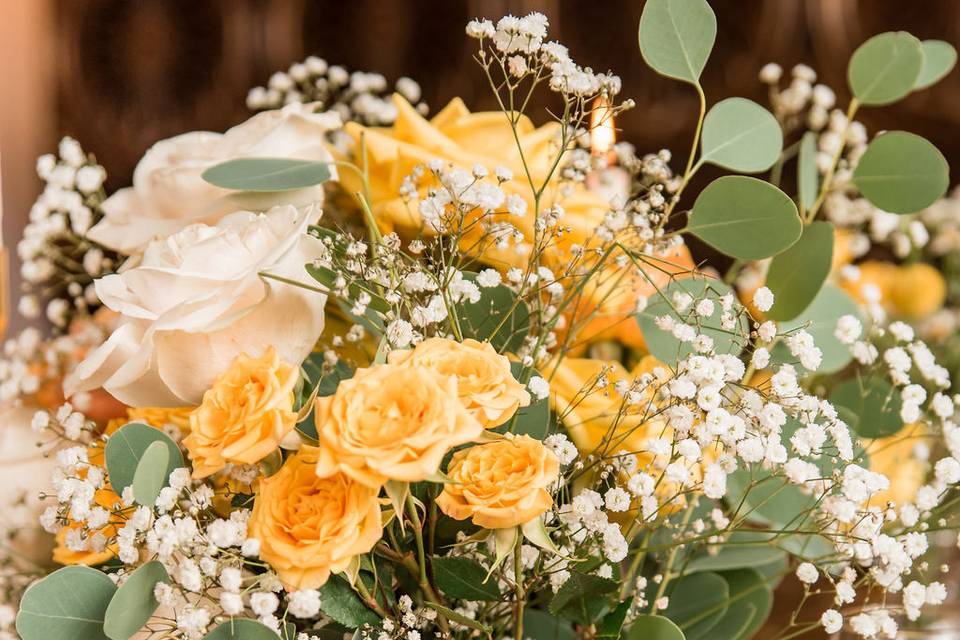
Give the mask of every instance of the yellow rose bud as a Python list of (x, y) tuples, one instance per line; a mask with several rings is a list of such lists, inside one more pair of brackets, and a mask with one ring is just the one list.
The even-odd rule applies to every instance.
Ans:
[(486, 428), (498, 427), (508, 421), (519, 408), (530, 403), (529, 393), (513, 376), (508, 358), (499, 354), (489, 343), (468, 339), (462, 343), (442, 338), (431, 338), (422, 342), (412, 350), (397, 350), (389, 354), (388, 363), (411, 367), (423, 367), (431, 369), (444, 376), (456, 376), (458, 384), (457, 390), (461, 401), (470, 413)]
[(388, 480), (411, 482), (424, 480), (437, 472), (445, 454), (454, 447), (475, 440), (483, 431), (483, 425), (474, 418), (460, 402), (456, 376), (444, 376), (429, 368), (384, 364), (357, 370), (353, 378), (341, 382), (334, 395), (316, 399), (315, 414), (320, 449), (317, 473), (320, 477), (328, 477), (341, 472), (370, 487), (379, 487)]
[(546, 489), (558, 479), (559, 462), (554, 454), (539, 441), (528, 436), (506, 434), (504, 439), (458, 451), (453, 454), (447, 473), (452, 482), (448, 483), (435, 501), (443, 513), (457, 520), (471, 519), (478, 526), (489, 529), (509, 528), (521, 525), (536, 518), (549, 509), (554, 502)]
[(295, 427), (297, 415), (293, 410), (293, 392), (298, 376), (297, 370), (281, 360), (272, 348), (260, 358), (239, 355), (227, 370), (216, 379), (212, 387), (204, 394), (202, 403), (190, 416), (190, 434), (183, 440), (193, 464), (195, 478), (204, 478), (224, 468), (227, 463), (255, 464), (278, 448), (280, 442)]
[(923, 318), (932, 314), (943, 306), (946, 296), (946, 283), (941, 273), (931, 265), (924, 263), (917, 263), (900, 267), (892, 285), (890, 293), (891, 302), (897, 314), (909, 318)]
[(260, 557), (272, 567), (288, 591), (318, 588), (326, 582), (332, 572), (341, 572), (347, 569), (354, 557), (369, 552), (383, 535), (378, 490), (359, 484), (344, 474), (334, 474), (327, 478), (318, 478), (315, 472), (318, 454), (317, 449), (305, 446), (287, 460), (276, 474), (261, 480), (249, 524), (249, 536), (260, 541)]

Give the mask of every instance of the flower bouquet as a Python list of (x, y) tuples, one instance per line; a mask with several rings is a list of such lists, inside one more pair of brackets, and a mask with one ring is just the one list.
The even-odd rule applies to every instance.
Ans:
[[(54, 538), (52, 561), (14, 552), (31, 526), (5, 527), (2, 634), (27, 640), (267, 640), (479, 638), (784, 639), (847, 628), (863, 638), (892, 638), (947, 599), (944, 533), (959, 528), (960, 432), (949, 369), (957, 301), (943, 277), (960, 254), (945, 159), (928, 141), (901, 130), (870, 136), (855, 115), (925, 89), (952, 70), (954, 48), (899, 32), (876, 35), (856, 50), (847, 67), (851, 99), (844, 111), (810, 67), (763, 67), (770, 109), (740, 97), (709, 104), (699, 82), (716, 37), (716, 19), (706, 0), (648, 0), (639, 25), (640, 55), (654, 71), (690, 85), (701, 101), (689, 155), (674, 163), (670, 152), (642, 153), (615, 138), (615, 118), (632, 107), (615, 75), (577, 66), (564, 46), (547, 40), (547, 18), (540, 14), (469, 22), (479, 77), (488, 84), (500, 110), (476, 114), (457, 98), (430, 117), (415, 81), (403, 78), (391, 96), (382, 75), (354, 72), (311, 57), (249, 93), (253, 117), (223, 134), (196, 132), (157, 142), (139, 162), (130, 188), (104, 193), (105, 170), (71, 138), (37, 164), (46, 186), (18, 248), (28, 286), (18, 306), (25, 316), (45, 311), (54, 335), (27, 330), (6, 345), (0, 389), (11, 427), (29, 422), (52, 466), (38, 511), (39, 522)], [(693, 198), (689, 182), (706, 164), (727, 171)], [(693, 236), (714, 249), (707, 260), (694, 260), (684, 241)], [(532, 94), (552, 96), (547, 113), (528, 114)]]

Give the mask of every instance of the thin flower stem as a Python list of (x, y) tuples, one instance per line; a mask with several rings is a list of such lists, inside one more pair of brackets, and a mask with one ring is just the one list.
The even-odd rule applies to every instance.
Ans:
[(514, 550), (514, 577), (516, 598), (515, 613), (515, 637), (523, 639), (523, 624), (525, 593), (524, 592), (522, 554), (522, 536), (518, 536)]

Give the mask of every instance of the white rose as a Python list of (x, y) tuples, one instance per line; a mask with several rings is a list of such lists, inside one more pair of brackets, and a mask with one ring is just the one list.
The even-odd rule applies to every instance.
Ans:
[(283, 360), (296, 366), (309, 354), (324, 326), (325, 295), (260, 277), (260, 271), (307, 283), (312, 281), (303, 266), (319, 254), (320, 241), (304, 233), (313, 212), (284, 204), (261, 215), (244, 211), (225, 216), (216, 226), (193, 224), (167, 239), (150, 242), (137, 266), (95, 281), (97, 293), (105, 305), (121, 315), (120, 325), (105, 343), (90, 353), (65, 382), (66, 395), (101, 387), (125, 404), (136, 407), (198, 405), (213, 381), (242, 352), (256, 357), (272, 345)]
[[(132, 186), (118, 191), (101, 204), (105, 217), (88, 232), (88, 238), (124, 254), (138, 254), (150, 240), (172, 235), (191, 223), (215, 224), (225, 215), (239, 210), (262, 211), (279, 204), (299, 206), (323, 203), (323, 185), (281, 192), (250, 192), (222, 189), (206, 182), (201, 176), (206, 169), (229, 160), (242, 157), (276, 157), (323, 161), (333, 160), (325, 144), (325, 133), (342, 125), (336, 113), (312, 113), (313, 106), (294, 103), (280, 110), (263, 112), (221, 134), (208, 132), (191, 132), (158, 142), (148, 150), (135, 169)], [(331, 174), (336, 177), (335, 167), (331, 166)]]

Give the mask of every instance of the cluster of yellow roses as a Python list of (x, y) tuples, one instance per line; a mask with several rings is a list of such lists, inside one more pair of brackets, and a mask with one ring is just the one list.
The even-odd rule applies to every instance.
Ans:
[[(509, 360), (487, 343), (431, 338), (411, 350), (392, 352), (384, 363), (357, 370), (353, 378), (341, 382), (333, 396), (318, 398), (314, 407), (318, 446), (301, 446), (275, 474), (260, 480), (250, 522), (250, 536), (260, 541), (260, 557), (271, 565), (288, 589), (316, 588), (326, 582), (331, 572), (344, 572), (357, 555), (369, 552), (382, 537), (381, 492), (385, 484), (441, 480), (447, 482), (436, 504), (448, 516), (491, 529), (517, 527), (543, 514), (553, 503), (547, 488), (558, 478), (559, 464), (555, 455), (534, 438), (508, 434), (455, 452), (443, 478), (441, 462), (452, 449), (484, 439), (485, 430), (502, 425), (531, 400), (527, 391), (512, 375)], [(231, 463), (256, 463), (274, 452), (297, 425), (292, 403), (297, 374), (272, 351), (258, 358), (241, 356), (222, 374), (190, 417), (191, 430), (184, 443), (192, 460), (195, 478), (207, 477)]]

